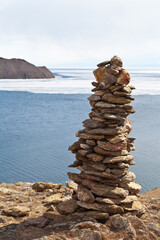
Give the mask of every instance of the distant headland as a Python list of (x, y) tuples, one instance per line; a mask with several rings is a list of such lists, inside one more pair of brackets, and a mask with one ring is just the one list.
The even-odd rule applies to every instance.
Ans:
[(7, 59), (0, 57), (0, 79), (36, 79), (41, 78), (39, 79), (46, 78), (54, 78), (54, 76), (50, 70), (49, 70), (44, 66), (38, 67), (22, 59), (18, 59), (14, 58), (10, 59)]

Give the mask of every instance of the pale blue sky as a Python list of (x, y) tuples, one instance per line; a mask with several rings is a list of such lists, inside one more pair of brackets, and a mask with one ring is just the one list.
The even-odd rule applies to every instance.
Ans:
[(160, 0), (78, 0), (0, 0), (0, 56), (8, 58), (23, 58), (37, 65), (58, 66), (73, 66), (94, 67), (99, 62), (110, 58), (115, 54), (120, 56), (123, 60), (125, 66), (160, 66)]

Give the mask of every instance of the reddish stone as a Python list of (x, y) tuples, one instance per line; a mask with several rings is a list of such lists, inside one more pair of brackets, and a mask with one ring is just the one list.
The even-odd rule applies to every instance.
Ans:
[(126, 150), (127, 148), (127, 142), (122, 142), (114, 144), (109, 143), (111, 142), (103, 141), (98, 141), (97, 144), (98, 142), (98, 146), (108, 151), (115, 151)]
[(125, 85), (129, 84), (130, 80), (130, 76), (128, 72), (124, 69), (122, 69), (120, 74), (117, 80), (117, 83), (120, 84), (125, 84)]

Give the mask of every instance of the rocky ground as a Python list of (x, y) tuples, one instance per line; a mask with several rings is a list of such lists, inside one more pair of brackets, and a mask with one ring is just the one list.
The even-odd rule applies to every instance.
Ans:
[[(122, 216), (118, 214), (111, 216), (102, 214), (95, 211), (86, 212), (81, 210), (74, 212), (74, 208), (78, 207), (74, 205), (74, 199), (70, 200), (72, 194), (76, 189), (76, 184), (72, 182), (66, 182), (67, 187), (63, 187), (61, 184), (43, 183), (34, 183), (36, 184), (19, 182), (15, 184), (0, 183), (0, 240), (67, 240), (71, 239), (90, 240), (125, 240), (129, 239), (148, 240), (156, 240), (160, 239), (160, 187), (151, 191), (139, 195), (139, 199), (142, 204), (145, 205), (146, 211), (142, 216), (136, 217), (133, 212), (132, 215), (128, 213)], [(63, 215), (58, 212), (58, 204), (65, 201), (66, 205), (70, 212), (68, 215)]]

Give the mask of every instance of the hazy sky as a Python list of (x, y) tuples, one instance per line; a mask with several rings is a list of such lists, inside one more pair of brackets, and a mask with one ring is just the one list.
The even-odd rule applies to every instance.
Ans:
[(0, 56), (8, 58), (23, 58), (37, 65), (58, 66), (84, 66), (82, 67), (95, 66), (99, 62), (110, 58), (115, 54), (120, 56), (123, 60), (125, 66), (160, 66), (160, 0), (0, 0)]

